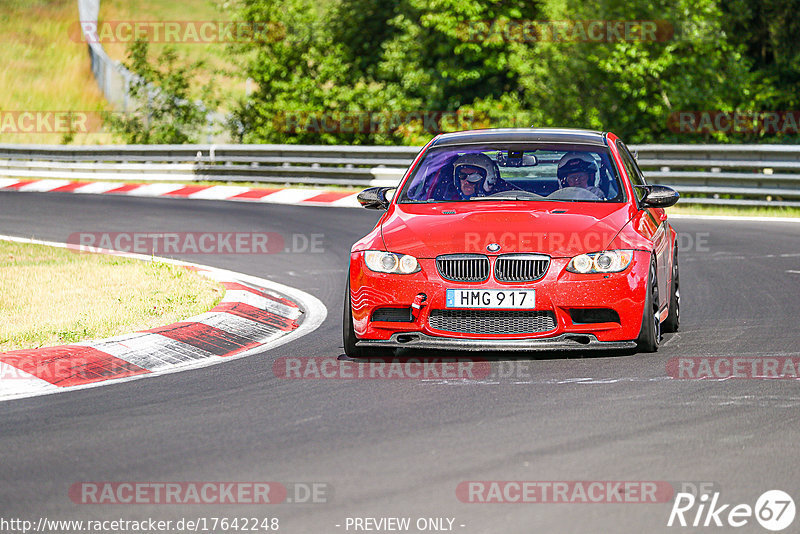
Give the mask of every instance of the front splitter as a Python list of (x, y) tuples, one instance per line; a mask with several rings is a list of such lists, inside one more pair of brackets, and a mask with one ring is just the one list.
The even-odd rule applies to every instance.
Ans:
[(432, 336), (417, 332), (393, 334), (389, 340), (360, 340), (355, 344), (359, 347), (411, 348), (438, 349), (468, 351), (484, 351), (488, 350), (507, 351), (542, 351), (565, 350), (619, 350), (636, 348), (635, 341), (609, 342), (599, 341), (593, 334), (564, 334), (550, 338), (528, 339), (470, 339)]

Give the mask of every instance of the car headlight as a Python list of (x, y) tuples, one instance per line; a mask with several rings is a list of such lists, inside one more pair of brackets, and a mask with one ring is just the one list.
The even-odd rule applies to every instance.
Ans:
[(366, 251), (364, 254), (365, 263), (370, 270), (377, 272), (393, 274), (411, 274), (421, 270), (416, 258), (409, 255), (396, 254), (391, 252), (379, 251)]
[(620, 272), (626, 269), (631, 263), (633, 256), (633, 250), (611, 250), (595, 253), (583, 254), (573, 257), (567, 266), (567, 271), (580, 274)]

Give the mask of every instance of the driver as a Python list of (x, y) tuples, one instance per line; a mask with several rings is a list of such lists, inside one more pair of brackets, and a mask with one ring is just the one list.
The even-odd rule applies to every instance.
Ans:
[(583, 152), (568, 152), (561, 159), (558, 164), (557, 175), (562, 188), (571, 187), (578, 187), (589, 191), (601, 199), (605, 199), (605, 196), (601, 190), (594, 185), (596, 175), (598, 171), (598, 166), (594, 159), (590, 154)]
[(453, 164), (453, 175), (455, 188), (461, 200), (467, 200), (476, 196), (485, 196), (492, 188), (496, 181), (496, 174), (492, 160), (484, 154), (480, 153), (473, 154), (465, 154), (457, 158)]

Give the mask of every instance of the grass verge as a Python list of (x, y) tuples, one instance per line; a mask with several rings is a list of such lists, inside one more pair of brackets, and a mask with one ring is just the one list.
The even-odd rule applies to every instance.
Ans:
[[(174, 48), (182, 59), (181, 64), (185, 64), (203, 61), (205, 65), (198, 71), (191, 88), (194, 98), (200, 98), (202, 87), (212, 82), (221, 95), (222, 111), (228, 110), (238, 98), (244, 97), (246, 92), (246, 78), (241, 69), (233, 65), (226, 43), (213, 41), (199, 42), (182, 40), (179, 32), (179, 42), (161, 42), (153, 40), (149, 43), (151, 60), (160, 54), (168, 47)], [(118, 22), (166, 21), (183, 23), (192, 22), (221, 22), (234, 20), (232, 6), (228, 3), (223, 4), (212, 0), (184, 0), (180, 2), (172, 2), (164, 0), (103, 0), (100, 5), (99, 21)], [(123, 63), (127, 62), (129, 42), (110, 42), (102, 44), (110, 57)]]
[(224, 288), (217, 283), (182, 267), (156, 262), (144, 262), (133, 259), (81, 253), (56, 247), (0, 241), (0, 352), (72, 343), (83, 340), (107, 337), (169, 324), (207, 311), (219, 302), (224, 294)]

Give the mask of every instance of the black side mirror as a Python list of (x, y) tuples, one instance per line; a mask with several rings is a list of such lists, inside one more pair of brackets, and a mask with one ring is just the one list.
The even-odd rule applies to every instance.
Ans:
[(660, 185), (649, 185), (645, 186), (634, 186), (645, 191), (645, 196), (640, 200), (640, 205), (655, 208), (664, 208), (669, 207), (678, 202), (680, 195), (677, 191), (669, 187)]
[(373, 187), (364, 190), (358, 194), (357, 199), (360, 204), (365, 208), (370, 209), (387, 209), (391, 201), (387, 194), (391, 191), (393, 191), (397, 188), (391, 187)]

